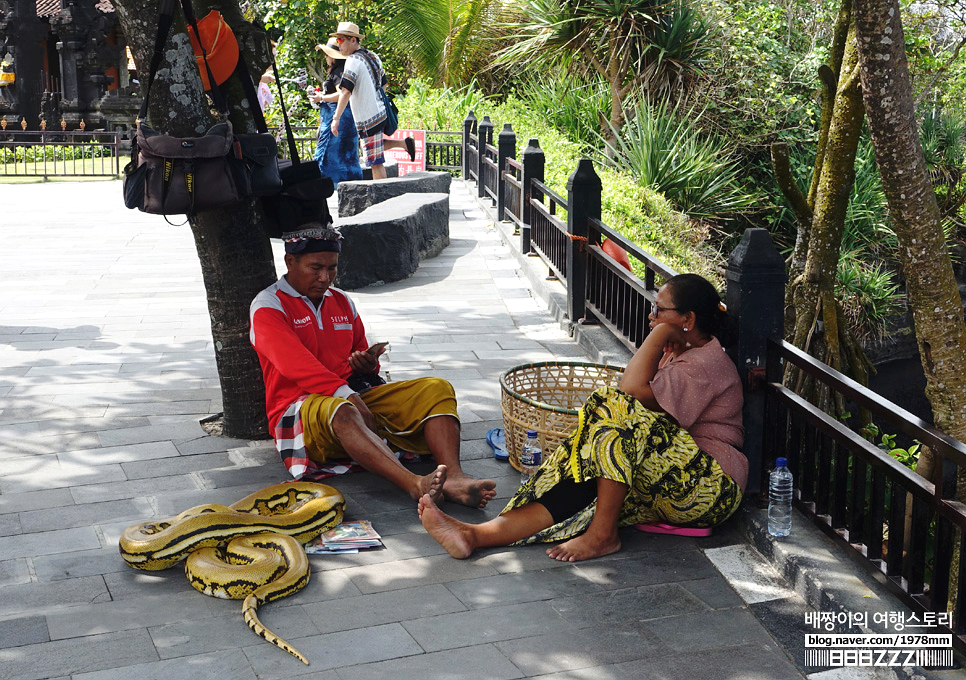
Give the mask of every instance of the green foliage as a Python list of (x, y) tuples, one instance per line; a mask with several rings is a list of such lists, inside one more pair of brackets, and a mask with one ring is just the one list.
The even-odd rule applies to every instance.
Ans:
[(112, 147), (93, 143), (78, 146), (74, 145), (26, 145), (0, 148), (0, 163), (35, 163), (69, 161), (97, 158), (110, 158), (112, 154)]
[[(520, 99), (512, 97), (501, 103), (483, 96), (472, 87), (453, 89), (434, 89), (420, 81), (413, 81), (406, 97), (399, 100), (400, 120), (404, 126), (417, 128), (461, 130), (463, 121), (471, 108), (479, 120), (489, 116), (497, 132), (508, 122), (516, 135), (518, 155), (531, 138), (536, 138), (545, 155), (545, 184), (562, 196), (567, 196), (567, 182), (582, 155), (582, 145), (570, 139), (555, 127), (541, 114), (536, 114)], [(602, 221), (675, 269), (681, 271), (695, 271), (721, 284), (715, 265), (721, 256), (702, 242), (702, 233), (686, 216), (676, 211), (664, 197), (614, 168), (599, 166), (595, 168), (602, 180)], [(433, 121), (445, 121), (445, 127), (429, 127)]]
[(837, 272), (835, 293), (853, 332), (860, 339), (878, 338), (884, 335), (886, 324), (889, 318), (900, 312), (904, 297), (895, 281), (893, 273), (879, 263), (869, 263), (860, 251), (843, 251), (840, 255)]
[[(916, 441), (907, 448), (897, 447), (895, 443), (896, 435), (884, 434), (875, 423), (868, 423), (860, 432), (866, 439), (876, 444), (876, 446), (912, 470), (916, 469), (921, 449), (921, 442)], [(875, 442), (877, 438), (881, 438), (879, 442)]]
[(520, 95), (534, 113), (571, 139), (591, 150), (599, 143), (602, 116), (605, 121), (610, 115), (610, 95), (606, 81), (594, 76), (587, 78), (577, 76), (560, 68), (534, 73), (521, 85)]
[(498, 0), (385, 0), (381, 7), (385, 14), (385, 41), (400, 52), (409, 54), (417, 74), (437, 85), (456, 86), (468, 85), (489, 64), (489, 58), (492, 51), (490, 42), (499, 35), (495, 30), (503, 4)]
[(639, 101), (632, 118), (621, 131), (613, 130), (616, 138), (614, 145), (606, 144), (613, 157), (604, 159), (615, 167), (627, 172), (641, 184), (661, 193), (679, 210), (696, 219), (715, 221), (725, 220), (755, 202), (755, 197), (744, 191), (739, 182), (740, 169), (730, 157), (729, 145), (715, 136), (706, 134), (698, 127), (698, 120), (705, 114), (702, 110), (673, 107), (666, 100), (651, 104)]

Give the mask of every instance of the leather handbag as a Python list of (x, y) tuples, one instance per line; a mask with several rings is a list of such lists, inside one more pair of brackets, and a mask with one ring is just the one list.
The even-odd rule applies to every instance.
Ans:
[[(223, 95), (217, 86), (210, 90), (212, 98), (224, 121), (213, 126), (201, 137), (174, 137), (158, 132), (146, 124), (150, 93), (173, 21), (174, 0), (161, 3), (155, 47), (149, 71), (145, 96), (139, 112), (131, 159), (124, 169), (123, 193), (126, 207), (153, 214), (185, 214), (189, 216), (208, 210), (226, 207), (241, 201), (253, 192), (270, 193), (279, 189), (281, 184), (271, 147), (276, 143), (268, 134), (234, 136), (228, 117), (228, 107)], [(189, 0), (180, 0), (187, 22), (197, 35), (201, 35)], [(218, 82), (208, 65), (205, 46), (202, 40), (200, 47), (209, 83)]]
[(213, 125), (203, 137), (178, 138), (158, 133), (142, 121), (137, 127), (136, 136), (132, 143), (132, 161), (125, 167), (124, 190), (125, 202), (128, 208), (137, 208), (147, 213), (164, 215), (179, 214), (193, 215), (203, 211), (227, 206), (239, 201), (244, 194), (238, 187), (239, 161), (233, 149), (233, 136), (230, 121)]

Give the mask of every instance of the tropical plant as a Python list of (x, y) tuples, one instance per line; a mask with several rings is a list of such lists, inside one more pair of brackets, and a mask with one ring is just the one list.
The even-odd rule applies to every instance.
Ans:
[(744, 190), (739, 183), (740, 169), (730, 157), (727, 144), (717, 137), (704, 133), (696, 124), (703, 114), (702, 110), (671, 105), (666, 99), (655, 103), (639, 102), (632, 118), (621, 131), (613, 130), (615, 142), (607, 142), (611, 152), (603, 160), (631, 174), (639, 183), (663, 194), (675, 208), (696, 219), (715, 221), (725, 220), (755, 202), (755, 196)]
[(884, 335), (887, 321), (899, 312), (904, 301), (904, 297), (895, 281), (894, 274), (880, 263), (868, 263), (864, 253), (860, 251), (843, 251), (838, 262), (835, 294), (853, 334), (860, 340), (878, 339)]
[(408, 53), (414, 65), (416, 73), (436, 85), (455, 87), (467, 85), (489, 66), (492, 42), (498, 38), (499, 17), (504, 5), (498, 0), (385, 0), (380, 9), (385, 18), (383, 40), (400, 52)]
[(538, 72), (531, 75), (520, 87), (520, 95), (534, 113), (565, 134), (572, 140), (580, 143), (588, 148), (594, 148), (600, 143), (599, 116), (609, 117), (610, 96), (606, 81), (595, 75), (589, 78), (584, 78), (560, 68), (544, 72)]
[(515, 41), (498, 54), (498, 62), (539, 67), (562, 66), (584, 76), (595, 72), (608, 83), (610, 95), (609, 121), (602, 119), (599, 124), (605, 138), (611, 139), (623, 126), (626, 118), (625, 101), (642, 90), (654, 98), (686, 94), (702, 71), (703, 65), (711, 49), (708, 23), (684, 0), (584, 0), (521, 0), (515, 7), (517, 18), (507, 26)]

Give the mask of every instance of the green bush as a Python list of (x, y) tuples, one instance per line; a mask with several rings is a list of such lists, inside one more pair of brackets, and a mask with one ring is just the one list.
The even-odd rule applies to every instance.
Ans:
[(727, 219), (756, 201), (756, 197), (744, 191), (739, 182), (740, 168), (730, 157), (729, 146), (724, 140), (705, 133), (697, 126), (704, 111), (671, 106), (666, 100), (651, 104), (641, 100), (635, 108), (632, 118), (620, 131), (613, 129), (615, 145), (606, 144), (610, 154), (600, 159), (628, 173), (640, 183), (661, 193), (679, 210), (694, 218), (713, 222)]
[[(463, 121), (471, 108), (479, 121), (489, 115), (496, 135), (508, 122), (516, 135), (518, 155), (532, 138), (536, 138), (545, 155), (545, 184), (561, 196), (567, 197), (567, 182), (582, 156), (583, 145), (570, 139), (520, 99), (512, 97), (501, 103), (485, 98), (473, 87), (457, 89), (436, 89), (414, 80), (406, 96), (398, 100), (401, 126), (419, 129), (441, 129), (430, 123), (444, 121), (448, 130), (461, 130)], [(705, 234), (684, 215), (674, 210), (664, 197), (616, 169), (597, 165), (595, 169), (602, 180), (602, 221), (675, 270), (697, 272), (721, 284), (715, 265), (721, 262), (721, 255), (706, 245), (702, 238)]]

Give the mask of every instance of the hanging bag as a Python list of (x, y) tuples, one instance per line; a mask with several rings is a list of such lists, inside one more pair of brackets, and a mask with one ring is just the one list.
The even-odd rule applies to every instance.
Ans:
[(272, 65), (279, 96), (290, 160), (282, 159), (278, 163), (283, 188), (276, 194), (264, 197), (262, 202), (267, 222), (267, 232), (270, 237), (281, 238), (284, 233), (295, 231), (307, 223), (319, 223), (327, 227), (333, 223), (326, 200), (334, 193), (334, 185), (331, 178), (322, 175), (319, 165), (315, 160), (304, 162), (300, 160), (298, 150), (288, 117), (278, 71), (273, 57)]
[[(160, 7), (157, 35), (144, 98), (138, 116), (130, 161), (124, 168), (123, 193), (126, 207), (153, 214), (192, 216), (203, 211), (226, 207), (239, 202), (251, 192), (248, 170), (244, 162), (240, 143), (235, 138), (228, 116), (227, 103), (217, 86), (211, 89), (212, 99), (225, 121), (215, 124), (201, 137), (175, 137), (158, 132), (146, 124), (150, 93), (173, 20), (174, 0), (163, 0)], [(201, 35), (189, 0), (180, 0), (188, 24), (197, 36)], [(217, 83), (208, 63), (203, 39), (199, 44), (209, 83)]]

